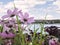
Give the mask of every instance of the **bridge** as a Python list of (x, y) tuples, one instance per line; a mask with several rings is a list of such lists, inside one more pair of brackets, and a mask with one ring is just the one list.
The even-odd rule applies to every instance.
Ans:
[(40, 23), (51, 24), (59, 23), (60, 25), (60, 19), (55, 19), (57, 20), (35, 20), (34, 24), (35, 23)]

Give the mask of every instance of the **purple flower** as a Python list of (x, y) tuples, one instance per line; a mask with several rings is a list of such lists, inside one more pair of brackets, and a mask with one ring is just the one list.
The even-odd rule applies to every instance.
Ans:
[(20, 16), (21, 22), (23, 22), (25, 24), (29, 24), (33, 22), (34, 22), (34, 17), (29, 17), (29, 14), (27, 13), (22, 14)]
[(16, 20), (13, 19), (9, 20), (11, 19), (7, 20), (3, 20), (5, 21), (0, 20), (0, 23), (3, 28), (3, 33), (5, 31), (9, 31), (11, 29), (16, 29), (15, 24), (16, 26)]
[(7, 27), (5, 23), (3, 27), (3, 32), (8, 31), (11, 29)]
[(7, 15), (2, 16), (2, 20), (3, 19), (10, 17), (13, 17), (17, 15), (20, 16), (18, 15), (21, 10), (17, 11), (19, 10), (16, 8), (12, 11), (13, 10), (7, 10)]
[(8, 35), (4, 32), (2, 32), (1, 34), (0, 32), (0, 37), (4, 38), (4, 40), (7, 36)]
[(2, 39), (8, 38), (12, 38), (16, 35), (10, 32), (5, 31), (5, 32), (0, 33), (0, 37), (4, 38)]
[(0, 24), (3, 26), (5, 22), (4, 20), (0, 20)]
[(7, 38), (12, 38), (16, 35), (10, 32), (9, 33), (8, 35), (7, 33)]
[(15, 23), (9, 20), (8, 23), (6, 22), (5, 21), (3, 26), (2, 24), (3, 28), (3, 33), (5, 31), (9, 31), (10, 29), (14, 27), (15, 24), (13, 24)]
[(49, 26), (51, 27), (46, 27), (45, 31), (49, 33), (49, 35), (57, 36), (58, 28), (55, 26)]
[(15, 24), (14, 27), (15, 30), (18, 31), (18, 24)]

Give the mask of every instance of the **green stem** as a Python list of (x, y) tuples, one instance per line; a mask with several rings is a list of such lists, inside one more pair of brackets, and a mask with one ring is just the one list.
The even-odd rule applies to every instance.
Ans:
[(19, 36), (18, 39), (20, 40), (18, 40), (21, 44), (22, 45), (21, 40), (22, 40), (21, 37), (22, 32), (21, 31), (21, 24), (19, 22), (18, 16), (16, 16), (18, 27)]
[(20, 43), (21, 41), (21, 45), (25, 45), (25, 41), (23, 31), (21, 29), (21, 24), (19, 22), (18, 16), (16, 16), (17, 21), (18, 25), (19, 36), (21, 36), (18, 38), (22, 38), (21, 39)]
[(42, 39), (43, 36), (44, 24), (41, 23), (40, 26), (41, 24), (41, 33), (40, 37), (41, 37), (40, 41), (40, 45), (42, 45), (43, 37)]

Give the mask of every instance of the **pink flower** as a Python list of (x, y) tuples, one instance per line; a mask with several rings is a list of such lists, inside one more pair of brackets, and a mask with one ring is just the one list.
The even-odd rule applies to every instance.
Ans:
[(21, 10), (17, 11), (19, 10), (16, 8), (12, 11), (13, 10), (7, 10), (7, 15), (2, 16), (2, 20), (3, 19), (10, 17), (13, 17), (17, 15), (20, 16), (18, 15)]
[(23, 15), (23, 12), (20, 16), (21, 22), (23, 22), (25, 24), (29, 24), (33, 22), (34, 22), (34, 17), (29, 17), (29, 14), (28, 13), (24, 13)]
[(56, 40), (52, 39), (49, 40), (49, 45), (57, 45), (57, 44)]

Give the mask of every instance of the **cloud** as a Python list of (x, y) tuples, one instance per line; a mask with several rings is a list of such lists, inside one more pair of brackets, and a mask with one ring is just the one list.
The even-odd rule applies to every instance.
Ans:
[[(46, 14), (48, 12), (48, 16), (47, 16), (47, 19), (53, 19), (55, 17), (54, 14), (52, 14), (53, 12), (59, 13), (60, 11), (55, 11), (60, 9), (60, 5), (59, 4), (60, 4), (60, 1), (59, 0), (55, 1), (55, 0), (34, 0), (32, 1), (32, 0), (14, 0), (15, 5), (17, 8), (22, 9), (23, 12), (29, 12), (30, 16), (34, 16), (35, 17), (35, 19), (43, 19)], [(0, 2), (0, 9), (1, 11), (0, 12), (1, 17), (3, 15), (5, 14), (8, 9), (13, 9), (14, 7), (13, 1), (11, 1), (5, 4), (3, 4), (3, 2)], [(37, 7), (36, 5), (38, 5)], [(47, 10), (46, 10), (47, 7)], [(35, 8), (36, 7), (36, 8)], [(47, 11), (48, 10), (48, 11)]]
[(14, 8), (13, 3), (14, 2), (10, 2), (4, 5), (5, 10), (6, 9), (10, 9)]
[[(43, 19), (43, 20), (53, 20), (54, 19), (54, 16), (53, 15), (39, 16), (37, 17), (37, 20), (38, 18), (40, 19)], [(39, 18), (40, 17), (40, 18)]]
[(0, 2), (0, 6), (1, 5), (4, 3)]
[(57, 0), (57, 1), (52, 4), (55, 5), (58, 7), (56, 10), (57, 13), (60, 13), (60, 0)]
[(25, 12), (28, 12), (30, 10), (28, 8), (34, 7), (36, 4), (43, 4), (47, 1), (38, 0), (40, 1), (35, 0), (31, 1), (33, 0), (15, 0), (13, 1), (15, 2), (11, 1), (5, 4), (2, 3), (4, 2), (0, 2), (0, 17), (5, 14), (8, 9), (13, 9), (14, 8), (14, 4), (12, 3), (15, 3), (15, 6), (20, 9), (21, 9)]
[[(43, 4), (47, 1), (44, 1), (40, 0), (42, 1), (38, 0), (40, 1), (35, 0), (31, 1), (33, 0), (15, 0), (13, 1), (15, 2), (11, 1), (6, 4), (0, 4), (2, 5), (4, 9), (11, 9), (12, 8), (13, 10), (14, 4), (13, 4), (14, 2), (16, 7), (25, 11), (29, 10), (27, 9), (34, 6), (37, 4)], [(2, 3), (2, 2), (1, 1), (1, 3)]]
[(60, 6), (60, 0), (56, 0), (56, 2), (54, 2), (55, 5)]
[(38, 4), (42, 4), (46, 3), (46, 1), (38, 0), (40, 1), (36, 0), (31, 1), (33, 0), (16, 0), (14, 1), (16, 6), (16, 7), (20, 8), (24, 10), (26, 10), (27, 9), (28, 11), (28, 7), (29, 8), (33, 7)]
[(58, 8), (56, 9), (60, 10), (60, 0), (58, 0), (52, 4), (58, 6)]
[[(60, 1), (60, 0), (51, 0), (51, 1), (49, 1), (47, 0), (47, 2), (44, 4), (41, 5), (39, 4), (35, 6), (33, 8), (31, 8), (30, 12), (34, 15), (34, 17), (37, 17), (38, 16), (38, 18), (37, 19), (40, 19), (41, 18), (41, 19), (45, 19), (46, 13), (49, 13), (47, 14), (48, 16), (47, 16), (47, 19), (60, 19), (59, 17), (60, 17), (60, 10), (58, 5), (60, 5), (60, 4), (59, 4), (60, 2), (59, 1)], [(58, 3), (58, 5), (53, 3)], [(59, 2), (59, 3), (58, 2)]]
[(48, 15), (47, 14), (46, 19), (50, 20), (54, 19), (53, 15)]

